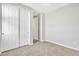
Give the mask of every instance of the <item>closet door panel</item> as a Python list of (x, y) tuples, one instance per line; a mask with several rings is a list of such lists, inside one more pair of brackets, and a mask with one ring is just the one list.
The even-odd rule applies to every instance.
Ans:
[(0, 2), (0, 53), (1, 51), (1, 44), (2, 34), (1, 36), (2, 32), (2, 4)]
[(27, 45), (28, 39), (28, 34), (29, 36), (28, 31), (29, 31), (28, 26), (29, 22), (28, 24), (28, 10), (25, 8), (20, 8), (20, 46)]
[(4, 4), (2, 6), (2, 35), (1, 46), (1, 50), (4, 51), (8, 50), (19, 47), (19, 43), (17, 42), (19, 42), (18, 35), (18, 8), (12, 5)]

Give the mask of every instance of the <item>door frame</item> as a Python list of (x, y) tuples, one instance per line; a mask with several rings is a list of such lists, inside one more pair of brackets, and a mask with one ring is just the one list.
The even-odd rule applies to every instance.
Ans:
[[(39, 41), (45, 41), (45, 14), (41, 13), (43, 14), (39, 14), (39, 37), (38, 35), (39, 39), (38, 37)], [(33, 12), (29, 12), (29, 16), (30, 24), (30, 40), (28, 41), (29, 45), (33, 45), (33, 28), (32, 24), (33, 16)]]

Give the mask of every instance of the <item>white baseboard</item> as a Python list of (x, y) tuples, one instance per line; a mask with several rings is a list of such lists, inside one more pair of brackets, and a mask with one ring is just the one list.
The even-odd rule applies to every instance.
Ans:
[(48, 42), (56, 44), (67, 48), (72, 49), (78, 51), (79, 51), (79, 49), (77, 48), (71, 47), (67, 45), (64, 45), (60, 43), (50, 41), (46, 40)]
[(43, 42), (45, 40), (40, 40), (38, 41)]

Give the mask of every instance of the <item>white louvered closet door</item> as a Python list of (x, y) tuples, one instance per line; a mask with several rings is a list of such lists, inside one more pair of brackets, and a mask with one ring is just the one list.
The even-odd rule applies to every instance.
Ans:
[(20, 46), (22, 46), (27, 45), (29, 37), (29, 27), (28, 14), (28, 10), (25, 8), (20, 8)]
[(18, 8), (12, 5), (4, 4), (2, 6), (2, 34), (1, 47), (1, 51), (4, 51), (12, 49), (19, 47), (19, 43), (18, 34)]

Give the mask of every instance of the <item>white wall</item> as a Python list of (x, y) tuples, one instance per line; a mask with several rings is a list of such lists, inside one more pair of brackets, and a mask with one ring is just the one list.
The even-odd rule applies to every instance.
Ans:
[(31, 40), (28, 40), (28, 44), (31, 45), (33, 45), (33, 29), (32, 25), (33, 15), (33, 11), (31, 10), (29, 10), (28, 14), (28, 18), (29, 22), (28, 20), (29, 26), (29, 39)]
[(40, 41), (45, 41), (45, 14), (43, 13), (42, 12), (39, 16), (39, 34), (40, 32), (39, 37)]
[(46, 13), (45, 19), (46, 17), (45, 24), (45, 37), (46, 41), (53, 42), (51, 43), (55, 42), (59, 44), (74, 48), (79, 49), (79, 4), (71, 4), (69, 5), (64, 7), (57, 10), (53, 12), (53, 11), (47, 14)]

